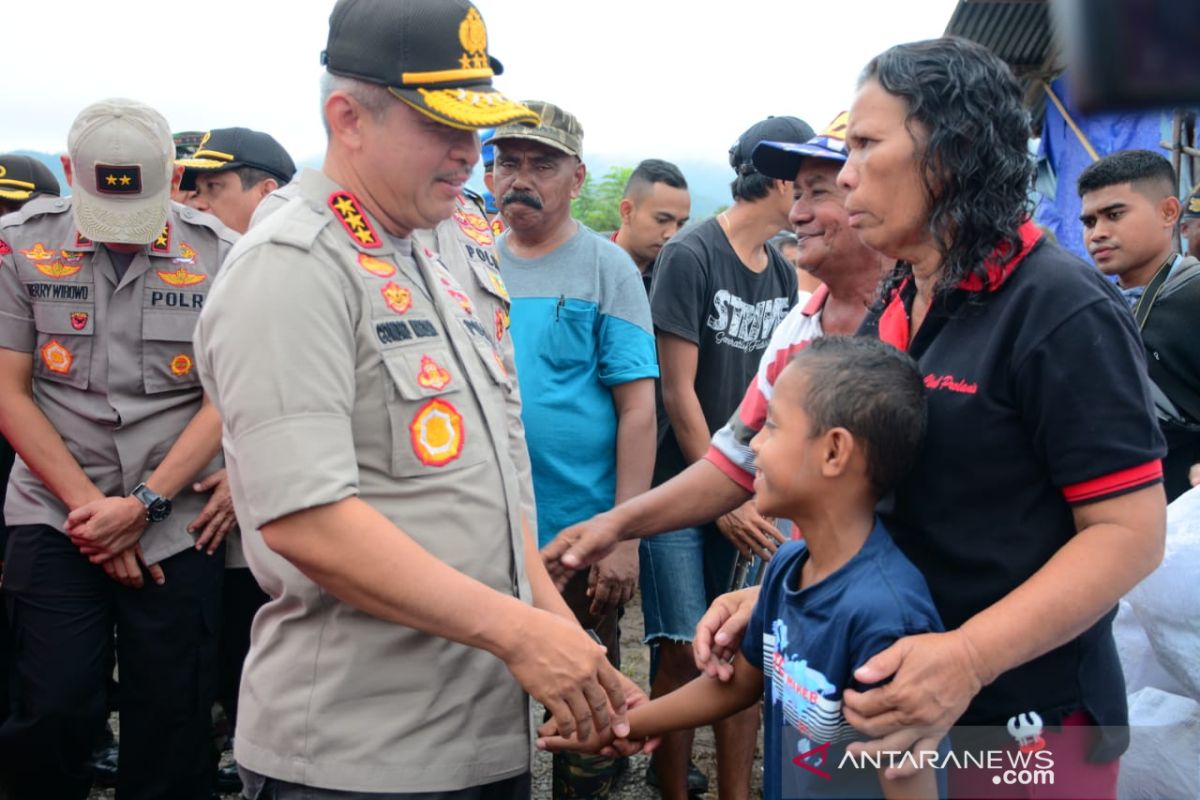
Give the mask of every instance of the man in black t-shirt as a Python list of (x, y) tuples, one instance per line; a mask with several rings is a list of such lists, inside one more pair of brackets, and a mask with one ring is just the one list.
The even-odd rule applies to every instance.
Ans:
[[(750, 155), (760, 140), (804, 143), (814, 135), (807, 123), (792, 117), (771, 117), (756, 124), (741, 135), (728, 154), (736, 176), (731, 186), (734, 203), (727, 211), (675, 236), (659, 253), (651, 297), (662, 381), (662, 408), (659, 412), (659, 443), (654, 480), (657, 486), (705, 455), (712, 433), (724, 424), (737, 407), (777, 324), (786, 316), (797, 295), (794, 268), (765, 243), (786, 226), (793, 199), (791, 182), (769, 178), (755, 170)], [(768, 556), (782, 536), (748, 504), (711, 525), (659, 535), (641, 543), (641, 578), (647, 642), (657, 646), (652, 677), (652, 696), (660, 696), (691, 680), (697, 673), (689, 646), (697, 623), (714, 596), (727, 590), (736, 552)], [(758, 708), (752, 708), (715, 726), (720, 797), (747, 797), (758, 724)], [(668, 735), (655, 757), (663, 797), (680, 799), (686, 795), (685, 768), (691, 744), (691, 732)]]

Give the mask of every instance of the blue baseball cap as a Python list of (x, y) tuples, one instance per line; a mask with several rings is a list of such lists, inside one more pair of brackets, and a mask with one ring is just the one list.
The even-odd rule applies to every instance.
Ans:
[(841, 162), (848, 160), (845, 138), (847, 126), (848, 112), (842, 112), (822, 131), (804, 143), (772, 141), (762, 141), (753, 149), (752, 158), (754, 166), (760, 173), (773, 178), (790, 181), (794, 180), (804, 159), (809, 157)]

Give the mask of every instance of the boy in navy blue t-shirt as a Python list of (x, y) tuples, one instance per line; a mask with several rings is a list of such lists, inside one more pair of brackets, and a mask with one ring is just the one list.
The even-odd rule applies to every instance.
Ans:
[[(756, 503), (762, 515), (791, 518), (806, 539), (781, 546), (769, 563), (761, 592), (728, 683), (704, 675), (676, 691), (629, 711), (630, 740), (646, 739), (668, 731), (707, 725), (764, 698), (764, 797), (937, 797), (945, 783), (929, 768), (905, 778), (885, 779), (886, 758), (879, 770), (844, 754), (849, 742), (867, 739), (849, 726), (842, 713), (842, 693), (846, 688), (867, 689), (853, 678), (853, 670), (903, 636), (943, 630), (923, 577), (896, 547), (873, 510), (915, 459), (924, 430), (924, 385), (911, 358), (874, 339), (825, 336), (797, 353), (777, 380), (765, 427), (750, 444), (756, 455)], [(598, 749), (612, 740), (611, 730), (583, 742), (556, 737), (552, 721), (542, 728), (539, 748)]]

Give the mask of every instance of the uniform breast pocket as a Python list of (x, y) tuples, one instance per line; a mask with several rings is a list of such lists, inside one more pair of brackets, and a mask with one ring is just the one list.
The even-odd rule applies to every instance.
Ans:
[(144, 307), (142, 323), (143, 352), (142, 359), (143, 375), (145, 391), (149, 394), (199, 387), (200, 383), (196, 370), (192, 339), (198, 314), (188, 311), (160, 311)]
[(398, 477), (409, 477), (456, 470), (482, 463), (488, 456), (487, 437), (470, 391), (464, 391), (466, 378), (445, 347), (423, 348), (411, 346), (384, 352), (383, 367), (386, 372), (386, 403), (390, 422), (392, 445), (392, 474)]
[(73, 304), (57, 302), (35, 302), (33, 309), (37, 339), (34, 355), (34, 373), (37, 378), (71, 386), (85, 391), (89, 384), (94, 334), (94, 306), (90, 303)]
[(545, 349), (545, 358), (554, 367), (565, 369), (590, 365), (594, 361), (596, 348), (596, 327), (597, 310), (594, 305), (567, 299), (556, 306), (554, 319), (547, 329), (547, 339)]

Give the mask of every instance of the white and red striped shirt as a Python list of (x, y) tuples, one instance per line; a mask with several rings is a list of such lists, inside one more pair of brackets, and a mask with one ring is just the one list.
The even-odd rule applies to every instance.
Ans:
[(793, 354), (824, 334), (821, 322), (822, 311), (829, 294), (828, 287), (822, 284), (816, 291), (796, 305), (776, 328), (769, 343), (760, 360), (755, 378), (749, 385), (737, 410), (727, 423), (714, 434), (705, 458), (745, 489), (752, 492), (755, 471), (754, 458), (749, 443), (765, 423), (768, 403), (773, 393), (773, 384)]

